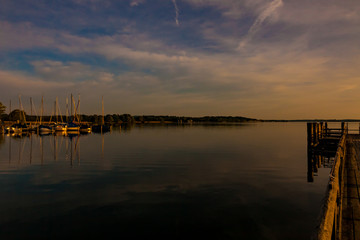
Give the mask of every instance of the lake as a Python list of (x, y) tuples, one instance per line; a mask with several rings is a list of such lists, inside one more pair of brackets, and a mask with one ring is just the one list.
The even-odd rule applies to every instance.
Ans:
[(126, 238), (191, 239), (309, 239), (315, 228), (329, 175), (329, 168), (320, 168), (312, 183), (307, 181), (307, 140), (306, 123), (250, 123), (235, 125), (164, 125), (137, 126), (130, 128), (114, 128), (111, 133), (66, 136), (60, 135), (39, 136), (35, 134), (23, 137), (0, 136), (0, 239), (62, 239), (70, 237), (85, 239), (91, 237), (109, 238), (113, 236)]

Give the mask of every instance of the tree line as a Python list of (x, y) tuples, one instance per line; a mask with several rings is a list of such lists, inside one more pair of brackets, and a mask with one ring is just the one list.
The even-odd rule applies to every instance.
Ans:
[[(137, 115), (133, 116), (129, 114), (108, 114), (104, 116), (95, 114), (91, 115), (81, 114), (76, 117), (75, 121), (88, 122), (94, 124), (101, 124), (103, 120), (108, 124), (120, 124), (125, 123), (129, 124), (138, 123), (202, 123), (234, 123), (245, 122), (258, 121), (255, 119), (243, 117), (227, 116), (215, 116), (193, 117), (178, 116), (158, 115)], [(0, 101), (0, 120), (5, 121), (24, 121), (26, 118), (26, 121), (38, 121), (40, 120), (39, 116), (29, 115), (24, 111), (17, 109), (13, 110), (8, 114), (5, 113), (6, 108)], [(60, 121), (60, 119), (65, 122), (73, 120), (71, 119), (73, 118), (62, 115), (63, 116), (57, 115), (59, 116), (43, 116), (42, 119), (43, 122), (56, 121)]]

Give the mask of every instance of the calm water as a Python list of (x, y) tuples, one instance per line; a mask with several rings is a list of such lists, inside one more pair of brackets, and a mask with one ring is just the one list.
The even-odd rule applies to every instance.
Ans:
[(106, 238), (114, 235), (118, 237), (172, 239), (308, 239), (314, 229), (328, 179), (329, 169), (321, 168), (313, 183), (307, 182), (307, 141), (305, 123), (258, 123), (233, 126), (148, 126), (129, 129), (115, 129), (112, 133), (75, 136), (36, 136), (17, 138), (0, 135), (0, 239), (53, 239), (99, 237)]

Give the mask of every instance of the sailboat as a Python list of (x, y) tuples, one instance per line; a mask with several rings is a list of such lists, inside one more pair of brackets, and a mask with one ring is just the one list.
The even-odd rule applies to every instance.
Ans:
[(80, 132), (83, 133), (90, 133), (92, 130), (93, 129), (89, 126), (91, 125), (85, 124), (81, 124), (80, 127)]
[(67, 123), (67, 131), (70, 132), (79, 132), (80, 128), (80, 126), (74, 122), (74, 120), (76, 116), (76, 109), (75, 109), (74, 116), (72, 116), (72, 112), (73, 106), (73, 104), (75, 108), (75, 103), (72, 95), (71, 93), (71, 118), (70, 122)]
[(25, 124), (18, 123), (14, 124), (6, 128), (5, 129), (7, 133), (12, 133), (19, 134), (23, 132), (26, 132), (27, 130), (28, 129), (26, 124)]
[(21, 101), (21, 97), (19, 94), (19, 119), (17, 123), (12, 125), (11, 126), (6, 128), (6, 132), (9, 133), (14, 133), (19, 134), (23, 132), (28, 132), (29, 130), (29, 129), (26, 123), (26, 118)]
[(92, 129), (88, 123), (85, 123), (81, 122), (80, 106), (80, 96), (79, 94), (78, 107), (78, 113), (79, 111), (78, 116), (79, 116), (78, 118), (80, 125), (80, 132), (84, 134), (90, 133), (92, 130)]
[(44, 134), (53, 132), (53, 130), (50, 126), (42, 124), (42, 118), (44, 110), (43, 107), (43, 97), (42, 95), (41, 105), (41, 109), (40, 124), (38, 128), (39, 133), (40, 133)]
[(36, 118), (35, 119), (35, 124), (33, 124), (33, 118), (30, 123), (29, 130), (30, 131), (36, 132), (38, 129), (40, 124), (39, 122), (39, 118), (37, 113), (36, 108), (33, 103), (31, 96), (30, 99), (30, 103), (31, 109), (30, 116), (33, 117), (33, 110), (34, 108)]
[[(54, 106), (55, 108), (56, 122), (54, 126), (54, 130), (57, 132), (63, 132), (67, 131), (67, 124), (63, 122), (63, 119), (61, 113), (58, 103), (58, 99), (56, 96), (55, 106)], [(59, 122), (59, 113), (58, 115), (59, 111), (60, 113), (61, 122)]]

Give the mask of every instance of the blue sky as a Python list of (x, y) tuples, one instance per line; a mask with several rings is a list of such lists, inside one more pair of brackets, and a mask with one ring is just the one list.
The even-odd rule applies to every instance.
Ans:
[(9, 0), (0, 0), (0, 101), (8, 106), (11, 99), (15, 108), (20, 94), (25, 110), (29, 111), (29, 97), (33, 98), (35, 105), (39, 108), (41, 96), (45, 98), (47, 113), (51, 113), (53, 104), (57, 96), (64, 113), (65, 99), (72, 93), (76, 98), (81, 97), (81, 111), (88, 114), (101, 113), (101, 97), (104, 96), (106, 113), (157, 114), (187, 116), (220, 115), (243, 116), (266, 119), (331, 118), (360, 118), (357, 108), (360, 104), (359, 90), (360, 32), (360, 5), (357, 1), (321, 0), (314, 1), (280, 0), (113, 0), (39, 0), (35, 1)]

